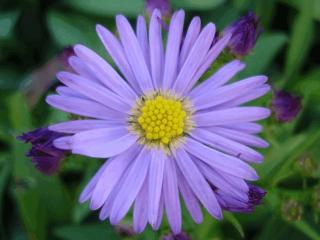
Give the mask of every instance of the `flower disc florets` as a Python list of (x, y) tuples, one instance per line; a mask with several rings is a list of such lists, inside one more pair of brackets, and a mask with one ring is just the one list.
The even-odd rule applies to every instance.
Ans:
[(166, 96), (156, 93), (150, 97), (146, 97), (140, 100), (133, 109), (133, 116), (131, 119), (132, 125), (135, 131), (139, 133), (143, 142), (152, 144), (167, 145), (180, 137), (190, 129), (190, 113), (184, 101), (170, 96)]

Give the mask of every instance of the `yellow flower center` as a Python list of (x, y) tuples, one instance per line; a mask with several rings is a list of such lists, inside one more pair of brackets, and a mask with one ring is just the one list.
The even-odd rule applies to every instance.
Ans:
[(165, 148), (172, 143), (177, 143), (177, 140), (185, 134), (193, 127), (190, 119), (191, 113), (189, 109), (188, 101), (175, 98), (168, 93), (164, 94), (155, 92), (139, 100), (138, 100), (135, 106), (132, 110), (132, 114), (129, 120), (131, 130), (140, 136), (141, 143), (151, 146), (161, 146)]
[(160, 141), (164, 144), (168, 144), (172, 139), (182, 135), (184, 131), (186, 115), (186, 111), (184, 110), (181, 102), (176, 100), (171, 99), (167, 99), (161, 96), (154, 97), (154, 99), (146, 100), (141, 110), (141, 114), (138, 118), (138, 122), (143, 130), (145, 138), (148, 140), (156, 140)]

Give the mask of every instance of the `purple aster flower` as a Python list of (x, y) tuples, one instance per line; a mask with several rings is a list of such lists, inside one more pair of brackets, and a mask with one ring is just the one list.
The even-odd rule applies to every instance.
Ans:
[(238, 56), (244, 56), (248, 54), (254, 46), (259, 35), (261, 31), (261, 29), (259, 25), (259, 20), (257, 16), (252, 12), (249, 12), (247, 15), (243, 16), (238, 20), (235, 22), (225, 30), (225, 33), (229, 33), (233, 34), (228, 45), (232, 53)]
[[(185, 14), (183, 10), (174, 13), (170, 22), (166, 48), (162, 45), (162, 29), (158, 19), (162, 14), (156, 9), (152, 15), (148, 32), (145, 20), (142, 16), (138, 17), (136, 33), (124, 16), (118, 15), (115, 19), (120, 40), (103, 26), (97, 24), (97, 33), (120, 73), (95, 52), (82, 45), (76, 45), (74, 49), (76, 56), (70, 57), (69, 62), (75, 73), (61, 72), (56, 75), (65, 86), (57, 88), (58, 95), (47, 96), (47, 102), (54, 107), (73, 114), (82, 115), (85, 119), (61, 123), (49, 127), (54, 131), (71, 134), (54, 141), (55, 147), (90, 157), (108, 159), (88, 184), (80, 196), (80, 202), (89, 201), (91, 210), (100, 209), (100, 220), (109, 219), (112, 224), (118, 224), (132, 207), (133, 211), (133, 227), (136, 232), (142, 232), (148, 223), (155, 229), (159, 228), (165, 212), (173, 234), (180, 234), (182, 221), (181, 215), (180, 194), (195, 222), (199, 224), (202, 220), (201, 204), (215, 219), (222, 219), (222, 206), (218, 200), (219, 196), (230, 197), (236, 195), (239, 200), (246, 203), (250, 200), (250, 187), (246, 182), (258, 179), (257, 173), (248, 163), (261, 163), (264, 157), (253, 148), (260, 147), (267, 147), (268, 143), (255, 135), (263, 129), (255, 121), (266, 118), (271, 114), (268, 108), (241, 105), (263, 95), (270, 90), (266, 76), (253, 76), (238, 82), (226, 84), (231, 78), (244, 68), (244, 64), (237, 60), (231, 61), (198, 86), (197, 82), (210, 67), (229, 42), (232, 34), (226, 34), (213, 45), (215, 33), (215, 24), (209, 23), (201, 31), (199, 18), (193, 19), (182, 42)], [(213, 184), (219, 191), (219, 195), (211, 188)]]
[(149, 16), (151, 16), (154, 10), (157, 9), (159, 10), (164, 17), (169, 17), (171, 13), (171, 9), (170, 5), (169, 0), (146, 0), (145, 3), (145, 7), (147, 12)]
[(283, 122), (289, 122), (293, 120), (299, 113), (301, 109), (301, 98), (292, 94), (288, 92), (282, 91), (276, 91), (278, 90), (274, 91), (274, 94), (272, 102), (272, 108), (278, 121)]
[(65, 155), (66, 151), (57, 148), (53, 145), (53, 141), (66, 135), (65, 134), (52, 131), (46, 128), (39, 128), (35, 130), (27, 133), (22, 134), (22, 135), (17, 137), (17, 139), (32, 144), (31, 151), (27, 152), (26, 156), (31, 158), (33, 163), (39, 171), (45, 174), (49, 175), (54, 173), (58, 170), (60, 162)]

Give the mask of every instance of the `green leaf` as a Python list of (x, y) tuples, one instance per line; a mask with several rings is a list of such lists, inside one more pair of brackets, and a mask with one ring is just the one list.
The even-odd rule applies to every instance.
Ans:
[(98, 0), (68, 0), (64, 2), (65, 4), (81, 11), (97, 15), (106, 16), (113, 16), (117, 14), (121, 13), (125, 15), (134, 17), (138, 15), (143, 13), (144, 5), (144, 0), (103, 0), (104, 1)]
[(99, 40), (95, 32), (95, 23), (86, 18), (82, 16), (71, 14), (67, 14), (53, 11), (48, 14), (47, 20), (49, 29), (53, 37), (58, 44), (62, 47), (73, 45), (81, 43), (97, 51), (101, 49), (102, 45)]
[[(313, 2), (313, 6), (309, 14), (315, 19), (319, 21), (320, 21), (320, 1), (316, 0)], [(300, 9), (302, 5), (304, 5), (305, 2), (304, 1), (290, 0), (280, 0), (283, 2), (287, 4), (292, 7), (297, 8), (295, 9)]]
[(111, 227), (105, 224), (91, 224), (91, 225), (69, 226), (59, 227), (55, 229), (54, 234), (61, 239), (68, 240), (89, 240), (87, 239), (94, 240), (109, 239), (113, 239), (115, 240), (120, 238), (117, 235)]
[(310, 14), (313, 8), (313, 0), (305, 0), (303, 5), (301, 6), (301, 10), (298, 17), (295, 20), (293, 24), (292, 34), (291, 38), (289, 42), (289, 46), (286, 59), (286, 64), (285, 69), (286, 79), (289, 80), (293, 74), (297, 73), (302, 66), (310, 48), (313, 37), (313, 24), (312, 17)]
[(5, 239), (4, 223), (3, 214), (3, 209), (2, 207), (4, 206), (3, 201), (3, 194), (8, 181), (8, 179), (10, 175), (11, 165), (9, 161), (8, 162), (8, 158), (7, 154), (3, 154), (5, 155), (0, 155), (0, 237), (1, 239)]
[(247, 65), (244, 71), (239, 74), (239, 78), (240, 78), (263, 73), (268, 70), (268, 68), (276, 56), (282, 48), (288, 39), (284, 33), (269, 33), (267, 34), (263, 34), (258, 40), (254, 49), (253, 49), (252, 53), (245, 57), (244, 60)]
[(18, 13), (19, 12), (16, 11), (12, 12), (0, 13), (0, 39), (7, 39), (11, 36), (14, 24), (15, 24), (17, 19)]
[(226, 212), (224, 214), (225, 219), (231, 223), (236, 229), (239, 233), (242, 238), (246, 237), (245, 236), (244, 231), (242, 227), (240, 222), (238, 220), (232, 213)]
[(172, 4), (174, 8), (182, 8), (196, 10), (206, 10), (214, 8), (220, 5), (226, 1), (224, 0), (172, 0), (171, 3)]
[(309, 225), (308, 222), (302, 221), (296, 221), (298, 222), (293, 222), (293, 226), (295, 226), (298, 230), (302, 232), (311, 239), (315, 240), (319, 240), (320, 238), (320, 233), (318, 232)]

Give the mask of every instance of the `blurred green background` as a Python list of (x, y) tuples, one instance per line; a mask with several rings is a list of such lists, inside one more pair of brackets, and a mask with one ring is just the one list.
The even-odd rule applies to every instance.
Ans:
[[(87, 204), (79, 204), (77, 200), (80, 192), (102, 162), (97, 160), (73, 156), (64, 160), (59, 173), (49, 177), (39, 173), (24, 155), (30, 146), (16, 141), (15, 137), (23, 132), (55, 122), (68, 119), (68, 115), (47, 106), (44, 101), (44, 97), (53, 90), (56, 83), (54, 72), (65, 67), (61, 57), (61, 52), (64, 47), (79, 43), (85, 44), (107, 57), (95, 33), (95, 24), (99, 22), (111, 29), (115, 29), (114, 18), (115, 14), (122, 12), (133, 20), (139, 14), (144, 14), (144, 0), (0, 0), (0, 7), (0, 239), (63, 239), (67, 240), (126, 239), (159, 239), (170, 231), (167, 224), (163, 223), (159, 232), (152, 232), (149, 227), (143, 234), (135, 236), (126, 236), (130, 227), (131, 215), (127, 218), (120, 227), (114, 228), (107, 222), (99, 222), (97, 212), (89, 212)], [(266, 189), (267, 193), (263, 204), (252, 214), (235, 214), (225, 213), (225, 221), (219, 222), (211, 218), (206, 214), (203, 223), (199, 225), (194, 224), (186, 212), (183, 216), (183, 230), (194, 239), (320, 239), (320, 56), (320, 0), (171, 0), (173, 9), (184, 8), (187, 12), (188, 19), (195, 15), (201, 16), (203, 23), (211, 21), (215, 22), (219, 31), (249, 10), (253, 10), (260, 18), (264, 30), (251, 54), (243, 59), (248, 65), (239, 77), (262, 73), (270, 76), (270, 82), (275, 88), (291, 92), (302, 98), (302, 111), (291, 123), (280, 123), (273, 117), (264, 122), (265, 129), (262, 135), (270, 142), (270, 148), (263, 150), (266, 162), (256, 167), (261, 177), (257, 184)], [(272, 92), (255, 103), (270, 107)]]

